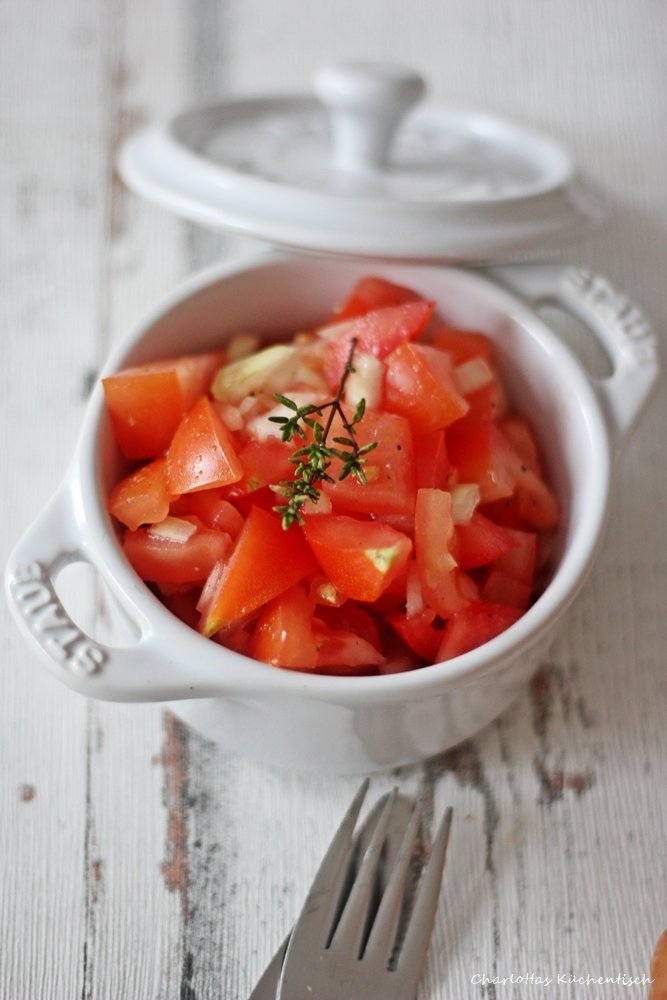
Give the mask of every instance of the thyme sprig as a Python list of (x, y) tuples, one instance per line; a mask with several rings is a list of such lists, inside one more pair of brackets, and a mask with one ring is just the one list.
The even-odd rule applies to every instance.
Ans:
[[(295, 464), (294, 477), (271, 487), (274, 491), (285, 499), (286, 503), (272, 508), (282, 516), (282, 526), (286, 531), (294, 523), (304, 523), (300, 508), (309, 500), (316, 503), (320, 496), (319, 484), (336, 482), (328, 471), (335, 458), (342, 462), (338, 479), (342, 480), (351, 475), (364, 485), (367, 481), (363, 468), (366, 461), (364, 456), (378, 445), (376, 441), (360, 446), (356, 438), (356, 430), (365, 413), (365, 399), (360, 399), (350, 420), (340, 403), (347, 379), (354, 370), (352, 362), (357, 341), (352, 339), (343, 374), (334, 398), (326, 403), (298, 406), (294, 401), (279, 393), (275, 394), (275, 399), (292, 412), (292, 416), (272, 416), (269, 420), (281, 425), (281, 440), (286, 443), (299, 439), (308, 443), (297, 449), (289, 459)], [(327, 442), (336, 414), (340, 417), (345, 434), (332, 438), (335, 447)]]

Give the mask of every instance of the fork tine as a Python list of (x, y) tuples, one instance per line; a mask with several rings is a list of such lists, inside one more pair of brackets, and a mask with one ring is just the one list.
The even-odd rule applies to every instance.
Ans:
[(409, 978), (410, 983), (417, 983), (422, 973), (429, 945), (439, 897), (452, 819), (452, 807), (446, 810), (432, 847), (431, 856), (424, 870), (411, 913), (407, 929), (398, 958), (397, 970)]
[(359, 956), (366, 926), (370, 902), (375, 886), (379, 863), (386, 836), (391, 813), (397, 798), (398, 790), (394, 789), (387, 800), (362, 860), (339, 921), (332, 938), (329, 947), (343, 954)]
[(364, 953), (364, 958), (382, 962), (385, 968), (389, 963), (393, 949), (408, 877), (421, 820), (422, 809), (420, 802), (414, 805), (411, 817), (402, 839), (390, 877), (385, 889)]
[(293, 940), (297, 932), (307, 923), (314, 947), (323, 947), (329, 935), (331, 927), (340, 905), (339, 893), (335, 889), (342, 890), (344, 883), (344, 873), (348, 865), (354, 848), (353, 836), (354, 828), (370, 781), (366, 777), (358, 790), (331, 842), (317, 872), (292, 935)]

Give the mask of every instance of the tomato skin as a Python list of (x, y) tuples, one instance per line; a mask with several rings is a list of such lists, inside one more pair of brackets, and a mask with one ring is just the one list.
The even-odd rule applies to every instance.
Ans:
[(338, 675), (356, 675), (376, 672), (376, 668), (385, 662), (385, 657), (372, 643), (355, 632), (343, 629), (333, 629), (320, 619), (315, 619), (313, 623), (315, 639), (317, 647), (317, 666), (319, 672)]
[(403, 343), (386, 358), (385, 403), (387, 409), (408, 419), (415, 434), (425, 434), (442, 429), (465, 415), (470, 406), (459, 392), (455, 383), (452, 367), (446, 355), (429, 346), (411, 343)]
[(511, 577), (528, 585), (532, 585), (535, 572), (537, 556), (537, 533), (513, 529), (505, 529), (512, 539), (512, 547), (495, 561), (493, 568), (507, 574)]
[(509, 468), (507, 457), (506, 442), (496, 425), (490, 422), (473, 419), (464, 419), (454, 424), (448, 431), (447, 442), (451, 461), (458, 471), (459, 481), (479, 484), (481, 503), (488, 503), (511, 496), (514, 491), (514, 478)]
[(262, 609), (260, 616), (250, 641), (249, 654), (256, 659), (276, 666), (304, 670), (315, 670), (318, 651), (313, 633), (312, 618), (312, 603), (301, 585), (296, 584), (266, 603)]
[(445, 489), (449, 474), (454, 470), (447, 451), (445, 431), (438, 430), (424, 435), (414, 435), (415, 467), (417, 488), (423, 488), (427, 487)]
[(240, 481), (243, 473), (232, 439), (211, 401), (206, 397), (201, 397), (183, 418), (175, 432), (167, 453), (167, 480), (170, 489), (175, 495), (218, 487)]
[(243, 526), (244, 518), (234, 505), (226, 499), (222, 488), (214, 488), (207, 490), (185, 494), (176, 501), (172, 502), (170, 509), (171, 513), (177, 515), (193, 515), (199, 518), (205, 526), (226, 532), (233, 539), (237, 538)]
[(244, 617), (297, 583), (316, 569), (317, 564), (299, 528), (294, 526), (288, 531), (283, 531), (280, 516), (253, 505), (230, 557), (224, 568), (210, 601), (208, 610), (199, 626), (205, 635), (210, 635)]
[(412, 547), (412, 542), (408, 537), (383, 523), (370, 521), (364, 522), (346, 515), (330, 514), (308, 518), (303, 527), (305, 537), (322, 569), (336, 589), (350, 598), (365, 602), (374, 602), (405, 569)]
[(243, 471), (243, 475), (235, 491), (250, 493), (265, 486), (276, 485), (283, 480), (293, 480), (295, 465), (289, 460), (295, 449), (295, 444), (284, 443), (277, 438), (271, 437), (264, 441), (250, 439), (237, 454)]
[(418, 300), (374, 310), (364, 315), (340, 324), (340, 328), (327, 344), (323, 369), (325, 377), (332, 390), (336, 389), (343, 375), (353, 339), (358, 343), (356, 349), (360, 352), (372, 354), (379, 358), (384, 358), (396, 347), (405, 341), (414, 340), (424, 329), (433, 311), (434, 303)]
[(522, 614), (521, 609), (479, 601), (472, 603), (451, 616), (446, 622), (441, 642), (436, 655), (438, 663), (463, 654), (489, 641), (515, 623)]
[(109, 496), (108, 510), (117, 520), (133, 531), (143, 524), (153, 524), (161, 521), (168, 515), (171, 502), (173, 498), (167, 486), (166, 475), (166, 459), (160, 458), (139, 468), (117, 483)]
[(365, 455), (364, 471), (368, 481), (364, 485), (351, 475), (342, 480), (337, 479), (341, 465), (338, 460), (334, 461), (329, 471), (335, 481), (331, 484), (325, 482), (323, 489), (332, 502), (334, 512), (365, 515), (408, 515), (412, 513), (415, 497), (415, 472), (413, 443), (409, 425), (402, 417), (384, 412), (367, 411), (359, 428), (357, 439), (360, 446), (376, 441), (376, 447)]
[(370, 311), (383, 307), (399, 305), (419, 298), (418, 294), (409, 288), (394, 284), (381, 277), (367, 276), (359, 280), (348, 297), (343, 304), (334, 314), (334, 321), (339, 321), (364, 315)]
[(476, 510), (473, 514), (469, 523), (456, 526), (457, 544), (457, 558), (460, 566), (465, 569), (474, 569), (491, 563), (508, 553), (517, 544), (513, 532), (495, 523)]
[(442, 638), (442, 620), (438, 618), (435, 611), (429, 608), (425, 609), (413, 615), (409, 615), (405, 612), (399, 612), (387, 617), (387, 621), (405, 643), (427, 663), (433, 663)]
[(105, 399), (117, 443), (126, 457), (134, 459), (155, 458), (166, 450), (181, 419), (200, 396), (207, 392), (215, 372), (224, 358), (220, 352), (188, 356), (130, 368), (102, 380)]
[(522, 581), (501, 570), (493, 568), (490, 572), (480, 591), (480, 598), (488, 603), (500, 604), (518, 608), (525, 612), (530, 603), (532, 589), (530, 584)]
[(126, 531), (123, 540), (123, 548), (129, 561), (139, 576), (145, 581), (161, 583), (200, 583), (204, 581), (216, 563), (227, 558), (232, 546), (231, 538), (224, 533), (206, 528), (199, 523), (196, 530), (186, 541), (176, 542), (151, 534), (151, 529), (141, 527), (133, 531)]
[(455, 366), (463, 363), (475, 357), (480, 357), (487, 361), (491, 360), (492, 352), (492, 344), (490, 338), (480, 332), (464, 330), (443, 326), (439, 326), (434, 332), (432, 339), (433, 345), (440, 350), (446, 352)]

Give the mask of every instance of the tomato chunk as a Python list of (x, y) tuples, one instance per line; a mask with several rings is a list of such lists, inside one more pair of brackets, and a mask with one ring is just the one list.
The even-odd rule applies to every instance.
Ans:
[(434, 346), (447, 353), (454, 365), (459, 365), (475, 357), (480, 357), (488, 361), (492, 354), (492, 345), (490, 339), (484, 333), (453, 328), (443, 326), (439, 326), (432, 337)]
[(420, 298), (416, 292), (406, 287), (400, 286), (380, 277), (372, 276), (366, 276), (359, 280), (348, 297), (340, 308), (335, 311), (334, 318), (338, 321), (363, 315), (373, 310), (384, 307), (397, 305)]
[(489, 641), (515, 623), (522, 614), (521, 609), (479, 601), (474, 603), (454, 614), (447, 620), (443, 633), (442, 640), (437, 652), (437, 661), (444, 661), (469, 651)]
[(474, 511), (469, 523), (456, 526), (457, 546), (457, 553), (459, 564), (466, 569), (474, 569), (488, 564), (510, 552), (517, 543), (513, 532), (495, 523), (478, 511)]
[(464, 416), (470, 407), (456, 387), (452, 367), (445, 354), (425, 345), (406, 343), (397, 348), (386, 358), (385, 403), (388, 410), (399, 414), (408, 419), (415, 433), (426, 434), (443, 428)]
[(454, 538), (454, 527), (451, 510), (451, 495), (446, 491), (425, 488), (418, 491), (415, 509), (415, 549), (417, 568), (423, 595), (429, 607), (445, 618), (469, 604), (472, 585), (466, 588), (466, 579), (459, 569), (451, 551)]
[(227, 534), (193, 523), (195, 531), (182, 541), (170, 539), (157, 533), (159, 526), (153, 529), (143, 527), (124, 533), (123, 548), (129, 561), (139, 576), (146, 581), (161, 583), (193, 583), (203, 582), (217, 563), (227, 557), (232, 547), (231, 539)]
[(366, 522), (344, 515), (330, 514), (308, 518), (303, 528), (304, 535), (322, 569), (337, 590), (349, 597), (362, 601), (375, 601), (405, 569), (412, 547), (411, 539), (387, 525), (379, 522)]
[(266, 663), (288, 668), (306, 670), (315, 670), (318, 651), (313, 633), (312, 620), (312, 603), (301, 585), (297, 584), (266, 603), (262, 611), (250, 641), (249, 652), (251, 656)]
[(242, 478), (243, 472), (230, 435), (208, 397), (201, 397), (184, 417), (177, 428), (167, 454), (167, 476), (169, 487), (175, 495), (217, 487), (236, 482)]
[(106, 404), (111, 420), (116, 440), (124, 455), (129, 458), (152, 458), (161, 455), (168, 446), (181, 419), (199, 397), (206, 392), (223, 357), (220, 352), (216, 352), (156, 362), (128, 369), (102, 380)]
[(108, 505), (109, 512), (120, 522), (133, 530), (144, 524), (152, 524), (163, 520), (168, 515), (172, 496), (167, 486), (166, 475), (166, 462), (164, 458), (159, 458), (132, 472), (115, 486), (110, 495)]
[(279, 515), (255, 506), (251, 509), (232, 554), (221, 574), (200, 627), (205, 635), (210, 635), (251, 613), (298, 582), (316, 569), (316, 562), (298, 526), (284, 532)]
[(349, 354), (352, 340), (356, 339), (358, 351), (384, 358), (402, 342), (415, 339), (425, 327), (433, 311), (434, 303), (418, 300), (374, 310), (362, 316), (321, 330), (319, 334), (328, 338), (324, 366), (324, 374), (331, 388), (335, 389), (341, 380)]
[(390, 413), (368, 411), (365, 415), (356, 438), (361, 446), (375, 441), (376, 447), (366, 454), (363, 468), (367, 479), (366, 485), (350, 475), (343, 480), (337, 479), (341, 463), (337, 460), (333, 462), (330, 471), (334, 483), (324, 485), (324, 492), (330, 497), (335, 513), (388, 515), (393, 514), (411, 514), (414, 506), (415, 496), (415, 471), (413, 443), (409, 425), (402, 417)]

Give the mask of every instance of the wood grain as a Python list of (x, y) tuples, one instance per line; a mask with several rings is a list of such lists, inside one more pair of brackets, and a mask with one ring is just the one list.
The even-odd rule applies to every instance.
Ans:
[[(111, 346), (183, 275), (247, 247), (180, 222), (124, 190), (113, 167), (119, 144), (138, 125), (230, 91), (306, 89), (317, 64), (342, 57), (383, 57), (422, 67), (438, 100), (499, 112), (550, 131), (570, 145), (583, 169), (605, 188), (614, 209), (608, 224), (565, 257), (606, 274), (644, 308), (659, 334), (667, 327), (667, 244), (665, 6), (655, 0), (639, 5), (617, 0), (601, 5), (427, 1), (417, 10), (392, 0), (262, 3), (257, 0), (119, 3), (65, 1), (49, 7), (32, 1), (3, 7), (0, 272), (4, 363), (0, 365), (0, 448), (6, 472), (0, 535), (5, 560), (18, 535), (55, 489), (71, 454), (89, 390)], [(647, 976), (654, 946), (667, 923), (667, 680), (667, 535), (665, 531), (667, 401), (663, 384), (618, 466), (606, 538), (595, 567), (528, 689), (510, 711), (470, 741), (419, 767), (373, 778), (372, 797), (393, 786), (427, 790), (433, 817), (453, 803), (455, 819), (445, 885), (421, 994), (423, 998), (645, 997), (648, 987), (576, 982), (582, 977)], [(249, 763), (197, 736), (161, 707), (87, 703), (48, 678), (3, 608), (0, 752), (0, 996), (9, 1000), (207, 1000), (245, 997), (295, 917), (320, 856), (357, 784), (355, 779), (300, 776)], [(104, 634), (107, 607), (95, 583), (68, 587), (88, 628)], [(567, 981), (541, 985), (534, 978), (560, 975)], [(563, 329), (587, 353), (580, 331)]]

